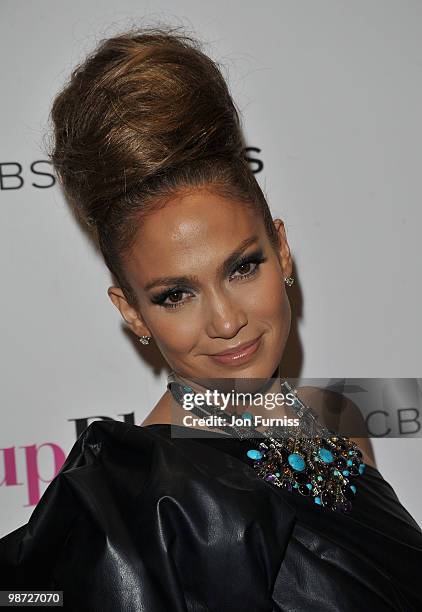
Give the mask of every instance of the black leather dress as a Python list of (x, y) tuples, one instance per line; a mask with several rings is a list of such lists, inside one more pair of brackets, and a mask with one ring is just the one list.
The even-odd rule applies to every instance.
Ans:
[(64, 610), (114, 612), (275, 612), (359, 612), (364, 610), (416, 612), (422, 610), (422, 532), (378, 470), (369, 466), (356, 482), (357, 490), (351, 514), (341, 514), (313, 504), (309, 498), (276, 487), (258, 478), (247, 457), (245, 442), (221, 437), (171, 438), (170, 425), (137, 426), (115, 421), (94, 421), (78, 438), (56, 478), (51, 482), (27, 523), (0, 540), (0, 589), (47, 589), (64, 590)]

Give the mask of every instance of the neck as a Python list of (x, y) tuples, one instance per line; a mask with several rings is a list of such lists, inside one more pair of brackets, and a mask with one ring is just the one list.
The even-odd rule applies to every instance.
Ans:
[[(220, 406), (224, 405), (226, 413), (239, 415), (246, 411), (254, 415), (263, 415), (277, 417), (286, 415), (285, 406), (276, 404), (267, 414), (265, 401), (271, 399), (274, 403), (274, 395), (284, 393), (281, 385), (282, 379), (279, 365), (271, 377), (266, 379), (248, 378), (221, 378), (215, 379), (191, 378), (174, 371), (169, 375), (182, 384), (191, 387), (194, 393), (207, 394), (207, 402)], [(259, 401), (256, 400), (259, 395)], [(217, 398), (215, 394), (217, 390)]]

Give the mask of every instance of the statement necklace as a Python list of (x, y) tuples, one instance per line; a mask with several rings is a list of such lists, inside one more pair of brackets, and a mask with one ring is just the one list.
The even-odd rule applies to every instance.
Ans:
[[(280, 381), (280, 385), (285, 394), (290, 393), (294, 399), (291, 407), (300, 419), (300, 426), (269, 427), (261, 432), (252, 425), (253, 415), (247, 411), (242, 413), (242, 425), (225, 423), (216, 427), (231, 437), (235, 437), (248, 444), (249, 448), (245, 452), (258, 476), (265, 481), (273, 485), (309, 498), (317, 506), (347, 514), (352, 511), (352, 503), (357, 491), (353, 480), (364, 472), (366, 464), (362, 462), (362, 454), (355, 442), (328, 429), (319, 422), (311, 409), (300, 400), (287, 381)], [(191, 386), (185, 384), (173, 371), (168, 377), (167, 388), (179, 404), (184, 406), (183, 399), (185, 394), (189, 394), (191, 410), (197, 417), (221, 417), (222, 409), (203, 401), (196, 403), (195, 398), (197, 394)]]

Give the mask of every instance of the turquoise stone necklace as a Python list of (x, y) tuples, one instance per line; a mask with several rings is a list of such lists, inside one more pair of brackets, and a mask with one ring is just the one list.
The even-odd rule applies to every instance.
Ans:
[[(295, 397), (292, 408), (300, 419), (300, 426), (269, 427), (262, 433), (252, 425), (253, 415), (246, 411), (242, 413), (243, 422), (241, 426), (227, 423), (216, 428), (247, 443), (249, 448), (245, 451), (258, 477), (273, 485), (308, 498), (318, 507), (347, 514), (352, 511), (352, 501), (358, 491), (353, 480), (364, 472), (366, 464), (362, 462), (362, 454), (355, 442), (344, 436), (340, 436), (319, 423), (312, 410), (300, 400), (287, 382), (279, 380), (281, 388), (286, 394), (291, 393)], [(203, 402), (196, 404), (195, 399), (195, 390), (184, 382), (172, 371), (168, 378), (167, 387), (177, 402), (183, 406), (183, 398), (186, 393), (193, 394), (193, 407), (191, 411), (198, 417), (221, 416), (221, 409), (211, 404)]]

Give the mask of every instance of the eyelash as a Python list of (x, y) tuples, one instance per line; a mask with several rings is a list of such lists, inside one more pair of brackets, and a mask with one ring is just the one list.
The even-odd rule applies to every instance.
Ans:
[[(238, 262), (233, 272), (235, 272), (241, 267), (248, 264), (256, 264), (256, 267), (250, 272), (240, 276), (241, 280), (254, 276), (258, 271), (261, 264), (268, 259), (261, 253), (254, 253), (243, 258)], [(165, 301), (170, 295), (188, 292), (187, 290), (181, 287), (176, 287), (167, 291), (152, 298), (153, 303), (166, 308), (172, 309), (182, 307), (185, 302), (181, 301), (171, 304), (166, 304)]]

